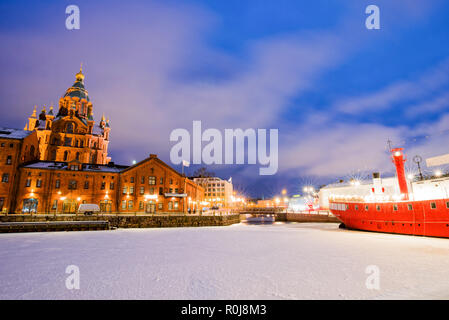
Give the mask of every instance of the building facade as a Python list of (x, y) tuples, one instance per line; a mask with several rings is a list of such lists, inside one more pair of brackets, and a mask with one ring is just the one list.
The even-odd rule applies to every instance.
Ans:
[(76, 81), (60, 100), (58, 114), (54, 117), (52, 107), (47, 114), (44, 108), (38, 118), (35, 109), (24, 130), (0, 128), (0, 172), (2, 179), (0, 186), (0, 212), (7, 213), (40, 214), (38, 213), (65, 214), (76, 213), (81, 203), (98, 204), (102, 213), (122, 213), (126, 214), (149, 213), (194, 213), (199, 211), (204, 198), (204, 189), (169, 166), (153, 154), (132, 166), (115, 165), (107, 155), (110, 129), (109, 124), (103, 116), (98, 126), (93, 119), (92, 104), (84, 87), (84, 76), (81, 70), (76, 76)]
[(47, 113), (45, 106), (37, 117), (37, 107), (35, 107), (32, 114), (29, 118), (24, 130), (36, 131), (39, 143), (39, 159), (43, 161), (66, 161), (76, 160), (83, 163), (100, 164), (106, 164), (111, 160), (108, 156), (108, 150), (110, 129), (109, 120), (105, 121), (104, 114), (97, 125), (93, 115), (93, 105), (85, 88), (84, 81), (85, 77), (81, 69), (76, 75), (75, 83), (67, 89), (65, 94), (59, 100), (59, 108), (55, 117), (52, 105)]
[(225, 207), (229, 207), (233, 205), (234, 201), (233, 187), (232, 183), (232, 179), (226, 180), (221, 179), (217, 177), (194, 177), (193, 181), (204, 188), (205, 197), (205, 201), (209, 202), (212, 206)]

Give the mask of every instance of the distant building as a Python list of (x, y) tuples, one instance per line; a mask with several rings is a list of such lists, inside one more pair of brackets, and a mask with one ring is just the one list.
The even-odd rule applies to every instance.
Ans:
[(232, 179), (226, 180), (221, 179), (217, 177), (194, 177), (193, 181), (204, 188), (205, 197), (205, 201), (209, 202), (213, 206), (225, 207), (229, 207), (233, 205), (233, 190)]
[(15, 213), (75, 213), (80, 203), (89, 203), (98, 204), (103, 213), (115, 212), (119, 213), (194, 212), (201, 209), (201, 204), (204, 200), (204, 189), (172, 168), (152, 154), (146, 159), (131, 166), (115, 165), (107, 155), (110, 129), (108, 121), (103, 116), (98, 126), (93, 119), (92, 104), (84, 87), (84, 76), (81, 71), (76, 76), (76, 81), (60, 100), (58, 114), (54, 117), (52, 108), (46, 114), (45, 107), (37, 119), (35, 109), (24, 130), (0, 128), (0, 174), (2, 178), (0, 186), (0, 212)]
[(76, 79), (74, 83), (59, 100), (59, 108), (58, 113), (54, 116), (53, 105), (47, 114), (45, 106), (37, 117), (36, 106), (24, 129), (37, 132), (39, 144), (39, 159), (43, 161), (69, 161), (76, 160), (83, 163), (100, 164), (106, 164), (111, 160), (108, 156), (108, 149), (110, 129), (109, 120), (105, 121), (104, 114), (97, 125), (93, 115), (93, 106), (84, 85), (84, 75), (81, 69), (76, 75)]
[[(329, 197), (333, 196), (354, 197), (365, 197), (374, 194), (391, 194), (399, 192), (399, 188), (397, 178), (393, 177), (381, 178), (379, 174), (375, 173), (372, 180), (357, 181), (341, 182), (328, 185), (320, 189), (318, 193), (319, 204), (319, 208), (325, 210), (329, 209)], [(409, 184), (410, 189), (410, 181)]]

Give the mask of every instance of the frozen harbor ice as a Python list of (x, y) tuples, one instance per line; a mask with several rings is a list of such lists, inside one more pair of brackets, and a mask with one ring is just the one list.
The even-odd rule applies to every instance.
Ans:
[[(277, 223), (270, 225), (237, 225), (226, 227), (159, 229), (126, 229), (112, 231), (0, 234), (0, 299), (392, 299), (403, 298), (426, 299), (449, 299), (449, 239), (428, 238), (352, 231), (338, 229), (338, 224), (316, 224)], [(65, 272), (67, 265), (77, 265), (80, 271), (80, 290), (67, 290), (65, 283), (68, 276)], [(365, 273), (366, 266), (376, 265), (380, 271), (380, 290), (367, 289), (365, 282), (369, 275)]]

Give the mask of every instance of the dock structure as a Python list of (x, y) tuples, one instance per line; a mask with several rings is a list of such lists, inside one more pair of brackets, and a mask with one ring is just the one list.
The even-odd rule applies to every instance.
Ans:
[(32, 222), (0, 222), (0, 233), (33, 232), (63, 231), (81, 231), (104, 230), (110, 230), (109, 221), (46, 221), (44, 222), (34, 221)]

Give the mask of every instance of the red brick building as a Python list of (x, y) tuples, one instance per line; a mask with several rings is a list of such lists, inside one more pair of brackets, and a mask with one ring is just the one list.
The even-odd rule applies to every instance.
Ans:
[(91, 103), (84, 85), (84, 76), (81, 71), (76, 76), (76, 81), (60, 100), (58, 113), (55, 118), (52, 107), (47, 114), (44, 108), (38, 118), (35, 109), (24, 130), (8, 129), (0, 129), (0, 173), (2, 177), (0, 188), (0, 211), (12, 213), (75, 213), (80, 203), (89, 203), (98, 204), (103, 213), (156, 213), (197, 212), (204, 197), (204, 189), (153, 155), (146, 159), (132, 166), (117, 165), (110, 161), (107, 152), (109, 141), (110, 126), (103, 116), (99, 124), (95, 124)]

